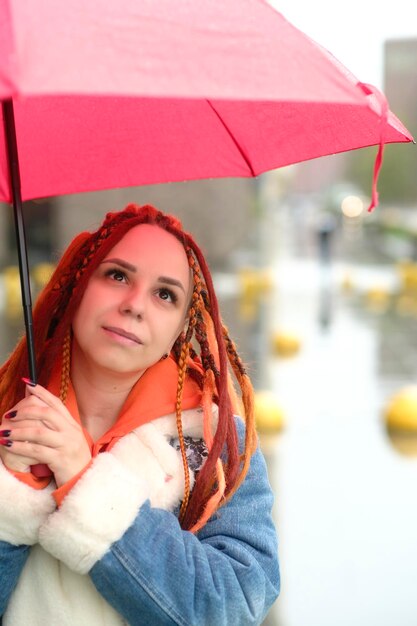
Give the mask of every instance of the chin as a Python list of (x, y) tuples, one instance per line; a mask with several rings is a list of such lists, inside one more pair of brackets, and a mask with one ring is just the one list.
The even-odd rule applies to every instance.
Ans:
[(90, 362), (93, 369), (101, 370), (107, 373), (111, 373), (118, 377), (123, 375), (130, 376), (138, 375), (147, 368), (137, 364), (132, 364), (126, 363), (126, 359), (118, 360), (120, 359), (98, 358), (96, 354), (96, 358)]
[(117, 376), (133, 376), (142, 374), (148, 367), (126, 367), (126, 364), (118, 366), (113, 363), (110, 364), (106, 364), (102, 366), (103, 368)]

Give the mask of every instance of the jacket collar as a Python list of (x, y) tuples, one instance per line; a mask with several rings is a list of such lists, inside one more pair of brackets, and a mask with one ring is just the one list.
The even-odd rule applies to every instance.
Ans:
[[(178, 367), (173, 358), (170, 357), (155, 364), (145, 372), (132, 388), (123, 406), (115, 423), (107, 432), (94, 442), (88, 432), (84, 428), (84, 433), (92, 448), (100, 450), (104, 448), (109, 449), (123, 436), (141, 426), (162, 416), (166, 416), (175, 412), (178, 376)], [(186, 376), (183, 389), (182, 410), (197, 408), (201, 403), (201, 390), (195, 381), (191, 377)], [(65, 405), (76, 421), (81, 424), (74, 388), (70, 382)], [(53, 372), (47, 389), (59, 397), (61, 373), (60, 365)], [(189, 364), (197, 369), (199, 367), (193, 360)]]

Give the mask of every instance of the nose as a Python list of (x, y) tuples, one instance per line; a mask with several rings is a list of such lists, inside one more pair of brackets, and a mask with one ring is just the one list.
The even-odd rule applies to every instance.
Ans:
[(139, 319), (143, 319), (145, 311), (145, 297), (143, 291), (138, 289), (135, 289), (126, 294), (122, 301), (120, 302), (119, 311), (124, 315), (129, 315), (135, 317)]

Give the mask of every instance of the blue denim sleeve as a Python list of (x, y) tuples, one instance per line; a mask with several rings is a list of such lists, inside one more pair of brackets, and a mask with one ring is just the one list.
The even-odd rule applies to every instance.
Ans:
[(10, 597), (17, 583), (22, 570), (29, 554), (29, 547), (24, 545), (16, 546), (0, 540), (0, 615), (4, 614)]
[(271, 514), (273, 498), (267, 475), (264, 458), (259, 450), (253, 456), (247, 477), (230, 502), (220, 509), (197, 535), (181, 530), (177, 519), (172, 513), (151, 507), (148, 501), (143, 505), (134, 523), (91, 570), (90, 575), (98, 591), (132, 626), (148, 623), (154, 626), (212, 624), (223, 626), (230, 624), (243, 626), (260, 624), (268, 610), (278, 595), (280, 583), (276, 533)]

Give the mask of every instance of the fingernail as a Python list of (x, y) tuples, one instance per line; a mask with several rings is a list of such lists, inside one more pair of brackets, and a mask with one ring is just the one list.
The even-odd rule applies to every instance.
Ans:
[(12, 441), (11, 441), (7, 439), (0, 439), (0, 445), (6, 446), (9, 447), (13, 446), (12, 445)]
[(11, 431), (9, 430), (0, 430), (0, 437), (9, 437), (11, 433)]
[(25, 384), (33, 387), (37, 384), (28, 378), (22, 377), (22, 380)]
[(12, 410), (5, 414), (4, 417), (6, 419), (10, 419), (14, 418), (17, 414), (17, 412), (16, 410)]

